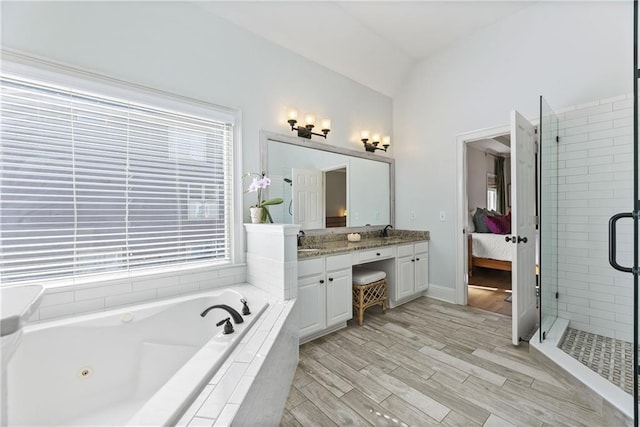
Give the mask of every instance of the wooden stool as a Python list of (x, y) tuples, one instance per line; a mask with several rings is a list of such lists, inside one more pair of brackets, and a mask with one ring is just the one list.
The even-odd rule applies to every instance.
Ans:
[(358, 267), (353, 268), (353, 309), (357, 316), (359, 325), (363, 324), (364, 311), (369, 307), (380, 304), (384, 313), (387, 307), (387, 290), (386, 273), (383, 271), (371, 270)]

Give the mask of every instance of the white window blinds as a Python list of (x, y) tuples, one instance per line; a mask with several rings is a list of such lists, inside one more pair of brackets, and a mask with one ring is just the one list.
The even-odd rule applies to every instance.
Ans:
[(205, 260), (221, 263), (230, 261), (230, 247), (233, 132), (233, 123), (197, 117), (8, 77), (1, 78), (0, 178), (0, 279), (2, 284), (133, 269)]

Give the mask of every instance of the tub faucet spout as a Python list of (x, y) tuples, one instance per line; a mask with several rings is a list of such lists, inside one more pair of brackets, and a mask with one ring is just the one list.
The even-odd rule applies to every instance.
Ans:
[(208, 313), (210, 311), (213, 309), (218, 308), (226, 310), (231, 316), (236, 324), (243, 323), (243, 319), (241, 315), (233, 308), (227, 305), (223, 304), (217, 304), (219, 305), (214, 305), (209, 307), (201, 313), (201, 317), (205, 317)]

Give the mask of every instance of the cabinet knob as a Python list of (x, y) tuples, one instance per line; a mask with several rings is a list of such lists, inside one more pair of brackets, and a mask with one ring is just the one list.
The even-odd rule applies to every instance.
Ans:
[(421, 258), (416, 258), (416, 261), (419, 261), (420, 259)]
[(382, 255), (378, 252), (378, 253), (375, 254), (378, 256)]
[(327, 279), (331, 282), (335, 279), (332, 278)]
[(415, 262), (415, 259), (411, 259), (411, 262)]
[(324, 284), (325, 282), (323, 279), (319, 281), (320, 284)]

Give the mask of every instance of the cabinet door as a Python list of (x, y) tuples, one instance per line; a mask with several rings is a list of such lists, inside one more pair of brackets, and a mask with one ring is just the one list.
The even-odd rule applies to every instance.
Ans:
[(414, 292), (415, 275), (414, 266), (415, 262), (413, 256), (405, 256), (397, 259), (398, 276), (395, 299), (398, 300), (412, 295)]
[(346, 321), (352, 318), (352, 277), (351, 268), (342, 270), (330, 272), (327, 275), (326, 291), (327, 301), (327, 328)]
[(428, 289), (429, 285), (428, 278), (428, 252), (424, 252), (415, 254), (415, 288), (416, 292), (424, 291)]
[(324, 274), (318, 274), (298, 280), (298, 291), (297, 302), (300, 332), (300, 336), (304, 337), (326, 328), (325, 315), (326, 308)]

